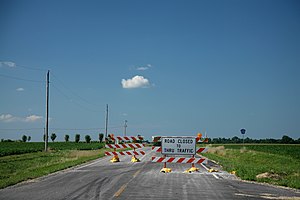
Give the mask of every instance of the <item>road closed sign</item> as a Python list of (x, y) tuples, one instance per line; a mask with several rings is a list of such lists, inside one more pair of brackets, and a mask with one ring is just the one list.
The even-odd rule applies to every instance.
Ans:
[(161, 140), (162, 154), (169, 155), (195, 155), (196, 153), (196, 138), (194, 137), (162, 137)]

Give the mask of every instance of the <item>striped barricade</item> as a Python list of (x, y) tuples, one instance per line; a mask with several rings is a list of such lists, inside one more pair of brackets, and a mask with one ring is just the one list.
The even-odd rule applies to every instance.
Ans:
[[(200, 153), (204, 153), (209, 149), (205, 147), (196, 148), (196, 143), (201, 143), (208, 142), (208, 138), (202, 138), (202, 134), (198, 133), (196, 137), (190, 136), (192, 137), (186, 136), (152, 136), (153, 143), (161, 143), (161, 146), (152, 146), (152, 152), (161, 153), (164, 157), (152, 157), (152, 162), (164, 163), (164, 166), (161, 172), (167, 173), (172, 171), (171, 168), (167, 168), (166, 163), (191, 163), (192, 167), (184, 172), (192, 173), (198, 171), (199, 169), (195, 167), (195, 164), (207, 163), (207, 160), (204, 158), (196, 158), (195, 155)], [(192, 157), (185, 157), (182, 155), (188, 156)]]
[(108, 148), (112, 148), (116, 149), (121, 148), (135, 148), (133, 149), (141, 148), (145, 146), (144, 144), (135, 143), (131, 143), (129, 144), (106, 144), (105, 147)]
[[(145, 155), (145, 152), (143, 151), (137, 151), (135, 150), (145, 146), (144, 144), (136, 143), (126, 143), (122, 144), (106, 144), (105, 147), (114, 149), (114, 151), (112, 152), (105, 152), (105, 155), (110, 156), (114, 156), (111, 160), (111, 162), (119, 162), (119, 156), (125, 156), (130, 155), (128, 156), (133, 156), (131, 160), (133, 162), (137, 162), (141, 161), (135, 156), (141, 155)], [(133, 142), (139, 140), (143, 140), (143, 137), (141, 136), (116, 136), (116, 137), (112, 135), (111, 138), (112, 140), (116, 142), (116, 140), (123, 141), (130, 141), (132, 140)], [(131, 148), (134, 150), (132, 151), (127, 151), (117, 152), (116, 149), (123, 149), (125, 148)]]
[(113, 139), (116, 139), (120, 141), (130, 141), (130, 140), (134, 141), (139, 140), (143, 140), (143, 137), (141, 136), (115, 136), (117, 137), (113, 137)]
[(207, 162), (205, 158), (197, 158), (191, 157), (193, 158), (177, 157), (152, 157), (152, 162), (164, 163), (168, 162), (166, 163), (186, 163), (199, 164)]

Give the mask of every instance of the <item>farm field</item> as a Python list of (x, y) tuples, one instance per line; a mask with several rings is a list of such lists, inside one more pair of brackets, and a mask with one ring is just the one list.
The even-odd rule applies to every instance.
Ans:
[[(0, 157), (10, 155), (14, 155), (28, 153), (38, 152), (42, 152), (44, 149), (44, 142), (0, 142)], [(51, 150), (93, 150), (100, 149), (105, 145), (102, 143), (97, 143), (99, 142), (91, 143), (85, 143), (79, 142), (81, 143), (69, 142), (49, 142), (47, 147)]]
[(52, 173), (61, 170), (104, 156), (103, 143), (89, 143), (59, 142), (49, 143), (49, 152), (41, 152), (44, 148), (44, 143), (40, 143), (4, 142), (0, 142), (0, 149), (1, 154), (0, 159), (0, 188), (4, 188), (11, 185), (24, 181), (32, 179)]
[(209, 151), (203, 155), (215, 161), (223, 167), (226, 171), (234, 173), (239, 177), (244, 180), (263, 182), (269, 183), (277, 185), (300, 189), (300, 145), (295, 145), (263, 144), (227, 144), (221, 145), (209, 145)]

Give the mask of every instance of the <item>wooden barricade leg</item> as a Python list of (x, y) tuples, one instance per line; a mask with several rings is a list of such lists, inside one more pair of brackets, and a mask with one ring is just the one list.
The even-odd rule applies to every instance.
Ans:
[[(120, 160), (118, 156), (119, 155), (115, 155), (110, 161), (110, 162), (115, 163), (116, 162), (120, 162)], [(114, 148), (114, 152), (116, 152), (116, 148)]]
[[(199, 171), (199, 168), (196, 168), (194, 163), (192, 163), (192, 167), (189, 169), (185, 171), (184, 172), (184, 173), (188, 173), (197, 172)], [(193, 158), (195, 158), (194, 154), (192, 157)]]
[[(140, 162), (140, 161), (137, 157), (136, 159), (136, 155), (133, 155), (132, 160), (131, 158), (131, 162), (135, 163), (136, 162)], [(134, 153), (135, 151), (135, 147), (133, 151)]]
[[(164, 162), (164, 166), (163, 169), (160, 170), (160, 172), (165, 173), (169, 173), (173, 170), (171, 168), (167, 168), (167, 166), (166, 162)], [(166, 155), (164, 155), (164, 158), (166, 158)]]

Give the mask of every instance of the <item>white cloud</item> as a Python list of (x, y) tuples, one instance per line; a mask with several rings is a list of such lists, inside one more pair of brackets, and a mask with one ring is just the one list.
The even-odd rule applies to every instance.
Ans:
[(16, 67), (16, 63), (8, 61), (4, 61), (0, 62), (0, 67), (7, 67), (12, 68)]
[(17, 88), (16, 91), (20, 92), (24, 91), (24, 88)]
[(145, 65), (147, 66), (140, 66), (135, 69), (139, 71), (144, 71), (149, 69), (153, 66), (150, 64)]
[(150, 69), (147, 67), (137, 67), (137, 70), (140, 71), (144, 71)]
[(0, 116), (0, 121), (7, 123), (12, 122), (35, 122), (42, 119), (43, 118), (42, 116), (32, 115), (28, 116), (24, 118), (25, 117), (17, 117), (10, 114), (3, 114), (1, 115)]
[(3, 114), (1, 115), (0, 116), (0, 121), (7, 122), (12, 122), (17, 120), (18, 119), (10, 114)]
[(126, 79), (122, 79), (121, 83), (123, 88), (129, 89), (134, 88), (145, 88), (149, 87), (150, 83), (148, 79), (144, 78), (143, 76), (139, 76), (137, 75), (130, 79), (124, 80)]
[(44, 117), (35, 115), (31, 115), (27, 117), (26, 117), (24, 121), (27, 122), (34, 122), (42, 119)]

